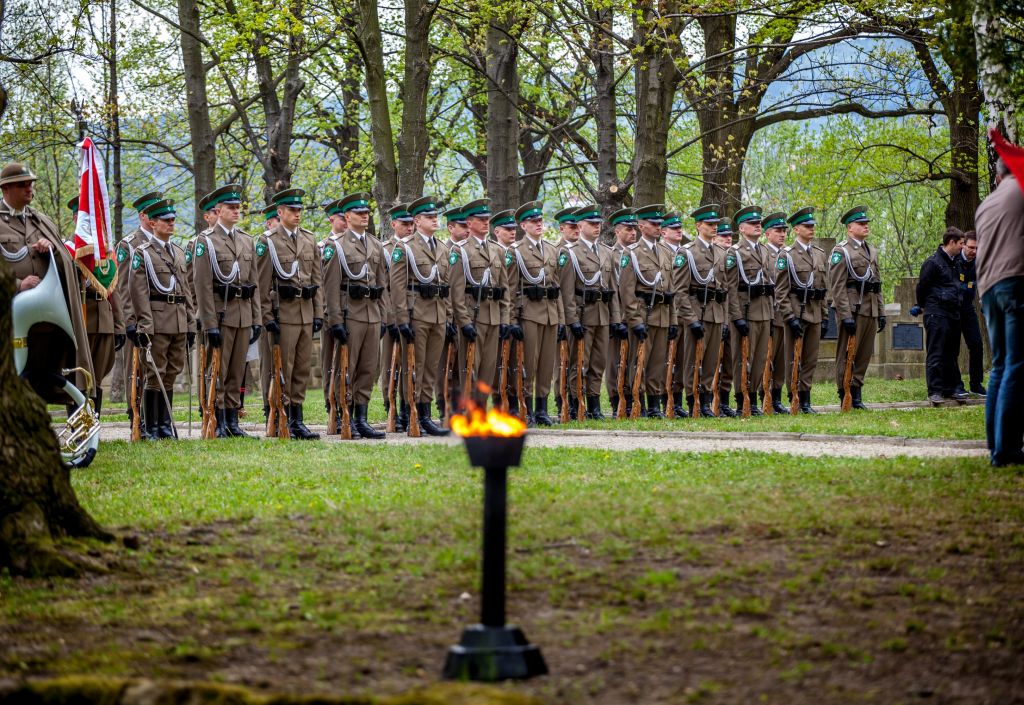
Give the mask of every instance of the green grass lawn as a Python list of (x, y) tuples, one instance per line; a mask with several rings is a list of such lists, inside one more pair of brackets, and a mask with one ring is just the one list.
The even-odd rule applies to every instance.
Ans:
[[(692, 454), (526, 449), (523, 467), (510, 472), (509, 615), (545, 653), (552, 675), (510, 688), (558, 703), (902, 702), (930, 695), (943, 702), (1009, 702), (1020, 682), (1024, 651), (1024, 481), (1019, 473), (993, 470), (984, 459), (856, 460), (749, 453)], [(96, 547), (96, 557), (115, 563), (118, 572), (78, 582), (0, 579), (0, 672), (10, 675), (85, 673), (208, 679), (297, 692), (395, 692), (436, 680), (446, 650), (477, 611), (482, 473), (469, 467), (461, 448), (225, 441), (141, 446), (109, 442), (91, 468), (72, 474), (81, 502), (105, 525), (141, 535), (140, 551)]]

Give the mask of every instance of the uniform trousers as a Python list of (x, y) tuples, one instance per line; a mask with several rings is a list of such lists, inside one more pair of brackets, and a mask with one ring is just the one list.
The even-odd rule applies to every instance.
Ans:
[(152, 357), (152, 364), (146, 358), (146, 350), (140, 350), (140, 363), (144, 366), (146, 377), (145, 388), (149, 390), (157, 390), (161, 389), (154, 366), (158, 369), (164, 390), (169, 396), (173, 394), (174, 381), (183, 369), (186, 352), (186, 333), (177, 334), (154, 334), (150, 336)]
[(557, 325), (541, 324), (525, 320), (522, 325), (524, 332), (524, 363), (526, 372), (524, 393), (527, 397), (546, 398), (550, 392), (556, 364), (558, 356)]
[(792, 390), (792, 367), (794, 360), (796, 338), (788, 328), (785, 332), (785, 342), (784, 346), (787, 364), (784, 366), (788, 388), (791, 398), (799, 391), (811, 391), (819, 354), (821, 325), (802, 321), (803, 340), (798, 372), (798, 390)]
[[(877, 332), (877, 320), (874, 316), (856, 315), (856, 343), (854, 353), (853, 371), (851, 387), (863, 387), (864, 380), (873, 352), (875, 336)], [(836, 353), (836, 379), (837, 389), (842, 389), (847, 356), (847, 348), (849, 336), (844, 326), (840, 325)]]

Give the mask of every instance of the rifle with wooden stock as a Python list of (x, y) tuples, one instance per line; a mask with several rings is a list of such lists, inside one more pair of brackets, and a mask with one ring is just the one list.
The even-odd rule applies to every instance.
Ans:
[(337, 374), (340, 363), (340, 346), (335, 340), (335, 349), (332, 355), (331, 364), (328, 380), (328, 416), (327, 431), (328, 435), (333, 435), (339, 433), (338, 420), (337, 387)]
[(219, 379), (221, 364), (221, 347), (214, 347), (210, 367), (210, 382), (207, 390), (206, 411), (204, 415), (201, 438), (205, 439), (211, 439), (216, 438), (216, 430), (217, 426), (216, 413), (216, 391)]
[(517, 341), (516, 350), (516, 364), (517, 368), (516, 377), (516, 391), (518, 407), (518, 415), (521, 420), (525, 422), (527, 420), (528, 412), (524, 396), (524, 383), (525, 377), (524, 354), (524, 349), (525, 343), (522, 341)]
[(349, 412), (351, 395), (349, 381), (349, 350), (346, 342), (340, 345), (340, 368), (338, 372), (338, 377), (340, 386), (339, 395), (342, 404), (341, 413), (341, 427), (339, 430), (341, 438), (347, 440), (352, 438), (350, 410)]
[(397, 424), (397, 386), (396, 379), (399, 373), (400, 366), (399, 364), (401, 355), (399, 342), (397, 340), (392, 343), (392, 351), (387, 392), (389, 403), (386, 431), (390, 433), (396, 432)]
[(416, 405), (417, 394), (416, 393), (416, 380), (415, 369), (416, 365), (414, 344), (413, 341), (406, 341), (407, 386), (409, 397), (409, 403), (410, 413), (408, 433), (409, 437), (419, 438), (423, 434), (420, 428), (418, 412)]
[[(702, 337), (696, 341), (692, 383), (693, 395), (693, 402), (691, 410), (691, 418), (696, 419), (700, 417), (700, 402), (699, 398), (700, 390), (700, 376), (705, 346), (705, 339)], [(713, 387), (717, 387), (718, 373), (717, 368), (713, 383)], [(715, 396), (717, 400), (717, 393)]]
[(619, 354), (619, 362), (617, 374), (617, 383), (618, 405), (616, 411), (616, 418), (622, 420), (626, 418), (626, 406), (625, 389), (626, 367), (628, 364), (628, 337), (620, 341)]
[(640, 417), (641, 397), (641, 390), (643, 383), (646, 360), (646, 340), (642, 340), (638, 343), (636, 363), (632, 385), (632, 407), (630, 413), (630, 419), (637, 419)]
[[(283, 400), (284, 396), (283, 383), (283, 367), (280, 343), (280, 333), (273, 333), (273, 371), (269, 386), (267, 400), (269, 407), (266, 434), (268, 438), (288, 439), (290, 435)], [(276, 322), (279, 317), (278, 291), (274, 290), (270, 295), (273, 317)]]
[[(774, 412), (772, 405), (773, 398), (771, 385), (773, 377), (773, 355), (774, 351), (775, 335), (770, 335), (769, 340), (767, 357), (762, 378), (763, 397), (762, 412), (766, 415), (772, 415)], [(774, 327), (770, 321), (769, 326), (770, 330), (774, 330)]]
[(584, 339), (580, 338), (576, 344), (576, 355), (577, 359), (576, 370), (577, 411), (577, 421), (584, 421), (586, 418), (586, 410), (584, 389), (583, 376)]
[(508, 394), (508, 369), (510, 353), (510, 339), (506, 338), (501, 344), (499, 379), (500, 410), (504, 413), (508, 413), (509, 409)]
[(666, 404), (666, 417), (670, 419), (675, 418), (674, 402), (672, 404), (672, 389), (674, 372), (675, 360), (677, 349), (677, 338), (669, 341), (668, 352), (668, 361), (666, 375), (666, 393), (668, 397)]
[[(561, 401), (560, 415), (559, 419), (560, 423), (567, 423), (570, 418), (567, 377), (568, 373), (568, 339), (559, 342), (559, 357), (560, 361), (559, 378), (559, 393)], [(566, 331), (566, 339), (568, 336), (568, 331)]]
[(456, 350), (457, 345), (455, 341), (448, 341), (445, 367), (444, 372), (444, 384), (443, 397), (445, 408), (443, 423), (444, 429), (450, 429), (450, 420), (453, 413), (451, 398), (451, 390), (453, 379)]
[[(791, 391), (791, 400), (790, 411), (791, 415), (798, 415), (799, 411), (799, 379), (800, 365), (802, 357), (803, 337), (802, 335), (794, 339), (794, 356), (793, 358), (790, 385)], [(805, 308), (805, 302), (801, 300), (800, 312), (796, 320), (802, 323), (802, 318)]]
[(141, 426), (139, 396), (138, 390), (139, 384), (140, 360), (140, 355), (139, 348), (133, 344), (132, 369), (130, 383), (131, 388), (130, 393), (130, 402), (132, 413), (131, 440), (136, 441), (141, 440)]

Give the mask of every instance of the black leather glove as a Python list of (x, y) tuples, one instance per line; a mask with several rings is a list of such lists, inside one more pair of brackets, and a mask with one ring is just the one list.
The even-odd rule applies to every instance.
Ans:
[(570, 325), (569, 328), (571, 333), (576, 340), (582, 340), (585, 336), (585, 330), (583, 326), (578, 322), (577, 322)]
[(196, 337), (196, 333), (192, 331), (186, 332), (186, 346), (190, 349), (194, 347)]
[(727, 323), (722, 326), (722, 331), (721, 338), (724, 342), (728, 343), (730, 339), (731, 335), (731, 328)]
[(477, 332), (475, 328), (472, 324), (466, 324), (461, 327), (461, 332), (464, 337), (470, 341), (475, 341), (477, 337)]
[(207, 334), (207, 339), (209, 347), (218, 348), (222, 346), (223, 339), (219, 327), (208, 329)]
[(380, 327), (379, 339), (382, 340), (388, 331), (388, 327), (386, 323), (381, 322)]
[(877, 323), (877, 331), (879, 332), (883, 331), (886, 326), (887, 320), (885, 316), (879, 316)]
[(515, 325), (510, 325), (509, 332), (513, 339), (520, 341), (524, 341), (524, 332), (521, 326), (517, 324), (513, 324)]
[[(271, 319), (266, 322), (265, 327), (268, 333), (276, 335), (280, 334), (280, 327), (278, 322), (274, 319)], [(314, 333), (318, 329), (314, 327)], [(314, 325), (315, 327), (315, 321), (319, 319), (314, 319)]]
[(415, 333), (409, 324), (402, 324), (397, 327), (402, 338), (404, 338), (406, 342), (412, 342), (415, 338)]
[(144, 333), (137, 333), (138, 347), (144, 349), (148, 348), (151, 344), (151, 339), (149, 335)]
[(705, 334), (705, 330), (703, 324), (699, 321), (695, 321), (689, 324), (688, 323), (688, 328), (695, 339), (695, 340), (699, 340), (703, 338)]
[(125, 334), (128, 340), (130, 340), (135, 347), (139, 347), (137, 329), (136, 325), (130, 325), (126, 327), (126, 332)]
[(391, 324), (387, 326), (388, 335), (389, 334), (393, 341), (398, 341), (400, 337), (399, 329), (397, 325)]
[(510, 326), (507, 324), (499, 324), (499, 340), (503, 341), (509, 338), (510, 334)]
[(262, 325), (252, 325), (252, 331), (251, 336), (249, 340), (250, 345), (256, 342), (259, 338), (262, 332)]
[(828, 320), (823, 320), (821, 326), (820, 339), (824, 339), (827, 335), (828, 331)]
[(852, 335), (856, 333), (856, 323), (855, 319), (851, 317), (842, 319), (842, 325), (848, 334)]
[(803, 329), (800, 320), (794, 317), (794, 318), (788, 320), (786, 323), (790, 330), (793, 335), (798, 338), (803, 336)]
[(125, 344), (127, 338), (126, 334), (114, 333), (114, 347), (115, 351), (121, 350)]
[(679, 329), (678, 325), (670, 325), (668, 328), (668, 340), (671, 341), (677, 338), (679, 333)]
[(347, 343), (348, 335), (347, 327), (343, 324), (339, 323), (340, 324), (335, 324), (330, 327), (330, 332), (337, 342), (342, 343), (342, 344)]
[[(314, 317), (312, 325), (312, 331), (314, 334), (318, 332), (322, 329), (323, 325), (323, 319), (319, 317)], [(269, 324), (267, 327), (269, 331)]]
[(566, 328), (564, 324), (559, 324), (557, 330), (557, 342), (566, 341)]
[(642, 324), (635, 325), (631, 329), (634, 335), (638, 340), (642, 341), (646, 340), (647, 336), (647, 329), (646, 325)]
[(628, 330), (624, 323), (611, 323), (609, 329), (610, 337), (614, 339), (623, 340), (628, 339)]
[(445, 337), (446, 341), (451, 342), (456, 340), (458, 332), (456, 327), (454, 323), (448, 322), (445, 328)]
[(741, 337), (745, 337), (749, 336), (750, 331), (749, 326), (745, 318), (739, 318), (734, 323), (738, 333)]

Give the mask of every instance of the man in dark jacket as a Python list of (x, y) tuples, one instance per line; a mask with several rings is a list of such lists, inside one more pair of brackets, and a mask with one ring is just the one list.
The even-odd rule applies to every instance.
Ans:
[(912, 315), (919, 315), (923, 308), (927, 339), (926, 378), (929, 402), (939, 404), (945, 398), (952, 398), (958, 401), (966, 400), (968, 395), (960, 389), (960, 376), (957, 361), (961, 331), (960, 326), (961, 299), (960, 282), (960, 271), (957, 263), (962, 249), (964, 236), (962, 231), (951, 226), (944, 232), (942, 244), (922, 265), (916, 290), (917, 305), (910, 310)]
[[(957, 263), (961, 271), (960, 287), (962, 295), (960, 316), (962, 337), (967, 346), (969, 363), (969, 382), (971, 395), (985, 397), (987, 391), (983, 385), (984, 375), (984, 355), (983, 342), (978, 315), (975, 304), (977, 289), (977, 272), (976, 268), (977, 234), (973, 230), (965, 233), (964, 246)], [(962, 380), (959, 389), (963, 390)]]

